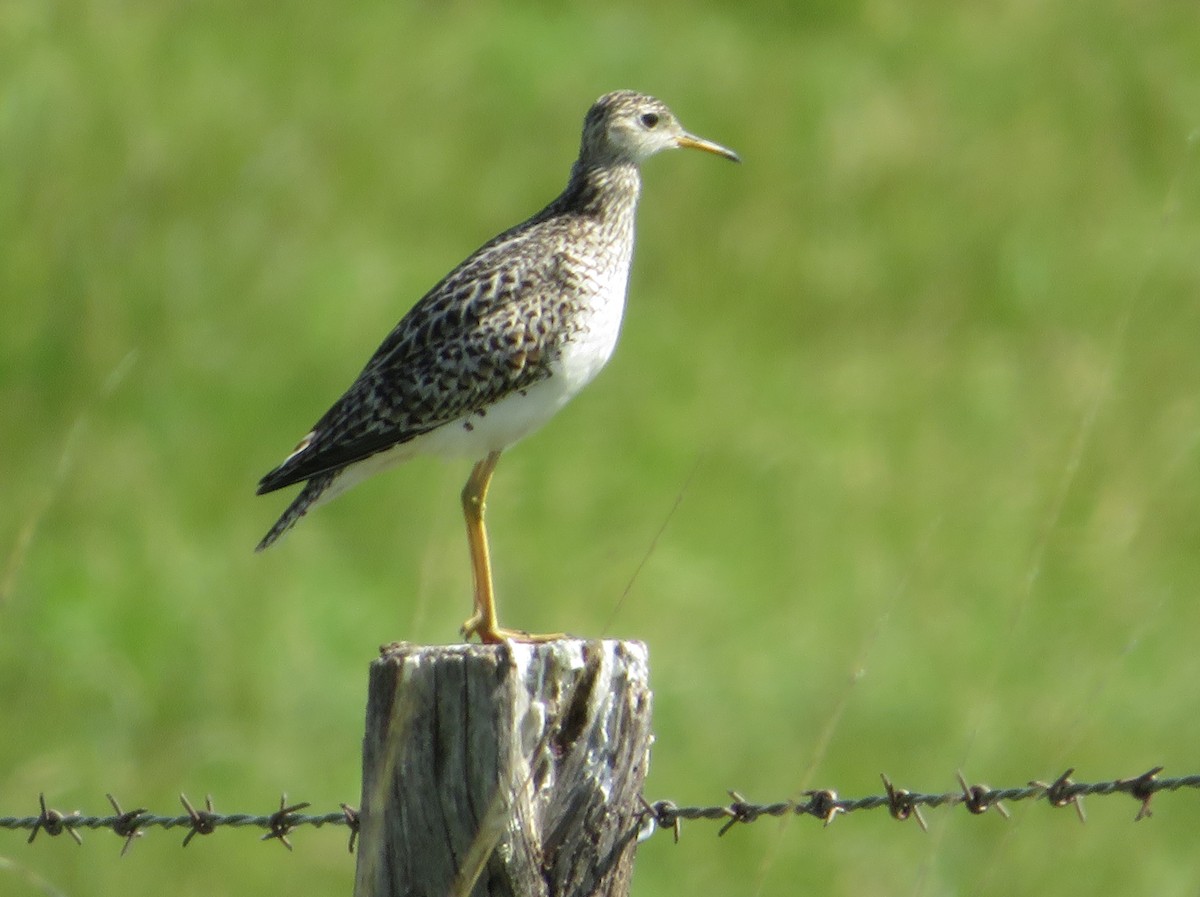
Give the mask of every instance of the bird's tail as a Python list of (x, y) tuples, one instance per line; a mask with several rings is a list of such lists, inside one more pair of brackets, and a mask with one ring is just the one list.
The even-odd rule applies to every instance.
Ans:
[(297, 496), (256, 547), (256, 552), (261, 552), (270, 546), (295, 525), (322, 496), (333, 483), (341, 471), (334, 470), (311, 477)]

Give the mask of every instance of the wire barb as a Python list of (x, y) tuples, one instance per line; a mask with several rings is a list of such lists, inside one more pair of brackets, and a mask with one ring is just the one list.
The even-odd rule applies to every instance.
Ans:
[(737, 823), (750, 823), (755, 821), (762, 811), (753, 805), (745, 801), (744, 797), (735, 791), (729, 789), (728, 793), (733, 802), (724, 809), (729, 819), (719, 831), (717, 836), (722, 836)]
[(995, 796), (995, 792), (987, 784), (968, 785), (960, 770), (956, 775), (963, 792), (962, 800), (968, 811), (974, 815), (981, 815), (993, 808), (1006, 819), (1010, 818), (1009, 812)]
[(350, 828), (350, 833), (348, 847), (348, 852), (353, 854), (355, 845), (360, 829), (360, 816), (359, 811), (345, 803), (340, 803), (346, 825)]
[(268, 822), (270, 831), (262, 836), (260, 840), (278, 839), (290, 852), (294, 847), (287, 836), (295, 826), (296, 813), (311, 806), (310, 802), (303, 802), (289, 806), (287, 804), (286, 793), (282, 793), (280, 799), (279, 810), (270, 816)]
[(681, 825), (681, 819), (677, 812), (677, 807), (672, 801), (662, 800), (651, 805), (644, 796), (639, 795), (639, 800), (643, 808), (643, 814), (648, 824), (647, 829), (644, 833), (646, 837), (653, 833), (656, 827), (673, 830), (674, 843), (679, 844)]
[(182, 792), (180, 799), (191, 821), (191, 826), (190, 830), (182, 842), (182, 846), (186, 847), (197, 834), (208, 835), (215, 831), (217, 818), (214, 809), (212, 795), (206, 795), (205, 811), (197, 811)]
[(140, 829), (142, 817), (149, 811), (145, 808), (140, 808), (127, 812), (123, 812), (116, 798), (110, 793), (105, 794), (117, 815), (111, 826), (114, 833), (125, 840), (120, 855), (125, 856), (135, 839), (142, 837), (143, 833)]
[(1155, 792), (1154, 788), (1158, 774), (1165, 768), (1161, 766), (1156, 766), (1139, 776), (1118, 781), (1117, 786), (1128, 786), (1129, 793), (1141, 804), (1134, 821), (1139, 821), (1152, 815), (1150, 804)]
[(1039, 781), (1031, 781), (1030, 785), (1044, 790), (1045, 796), (1051, 806), (1058, 808), (1073, 804), (1080, 822), (1086, 824), (1086, 814), (1083, 808), (1082, 795), (1086, 789), (1079, 786), (1071, 780), (1070, 776), (1074, 771), (1073, 766), (1064, 772), (1049, 785)]
[(894, 819), (903, 821), (911, 817), (915, 818), (923, 832), (929, 830), (911, 791), (895, 788), (887, 776), (881, 772), (880, 776), (886, 790), (889, 810)]
[(810, 790), (803, 792), (809, 799), (807, 804), (797, 806), (796, 810), (797, 814), (808, 813), (823, 820), (823, 827), (828, 827), (838, 815), (846, 812), (845, 808), (839, 802), (837, 792), (830, 789), (823, 790)]
[(80, 813), (64, 814), (59, 811), (47, 807), (44, 793), (39, 793), (40, 814), (36, 819), (26, 843), (33, 843), (39, 831), (45, 831), (49, 836), (56, 837), (66, 831), (78, 845), (82, 845), (82, 837), (73, 827), (72, 822), (79, 817)]

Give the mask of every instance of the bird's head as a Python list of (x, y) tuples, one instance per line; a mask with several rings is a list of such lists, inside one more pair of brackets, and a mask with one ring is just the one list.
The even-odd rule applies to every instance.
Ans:
[(718, 155), (736, 162), (741, 160), (733, 151), (685, 131), (669, 108), (658, 99), (631, 91), (616, 91), (600, 97), (593, 105), (585, 118), (580, 159), (598, 162), (630, 162), (637, 164), (663, 150), (681, 147), (698, 149)]

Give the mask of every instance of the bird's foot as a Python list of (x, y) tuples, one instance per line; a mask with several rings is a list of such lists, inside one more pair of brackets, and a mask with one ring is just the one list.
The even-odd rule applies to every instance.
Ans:
[(482, 644), (499, 644), (510, 641), (526, 643), (543, 643), (563, 639), (569, 637), (564, 633), (536, 634), (521, 630), (501, 628), (493, 621), (486, 621), (482, 614), (476, 613), (461, 626), (461, 633), (466, 640), (470, 640), (472, 636), (478, 636)]

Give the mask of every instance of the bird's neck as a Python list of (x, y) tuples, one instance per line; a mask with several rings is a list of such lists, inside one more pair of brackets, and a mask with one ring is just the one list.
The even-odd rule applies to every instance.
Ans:
[(562, 210), (602, 220), (632, 218), (635, 212), (641, 186), (639, 167), (632, 162), (608, 162), (601, 164), (590, 163), (580, 160), (575, 163), (567, 187), (559, 198)]

